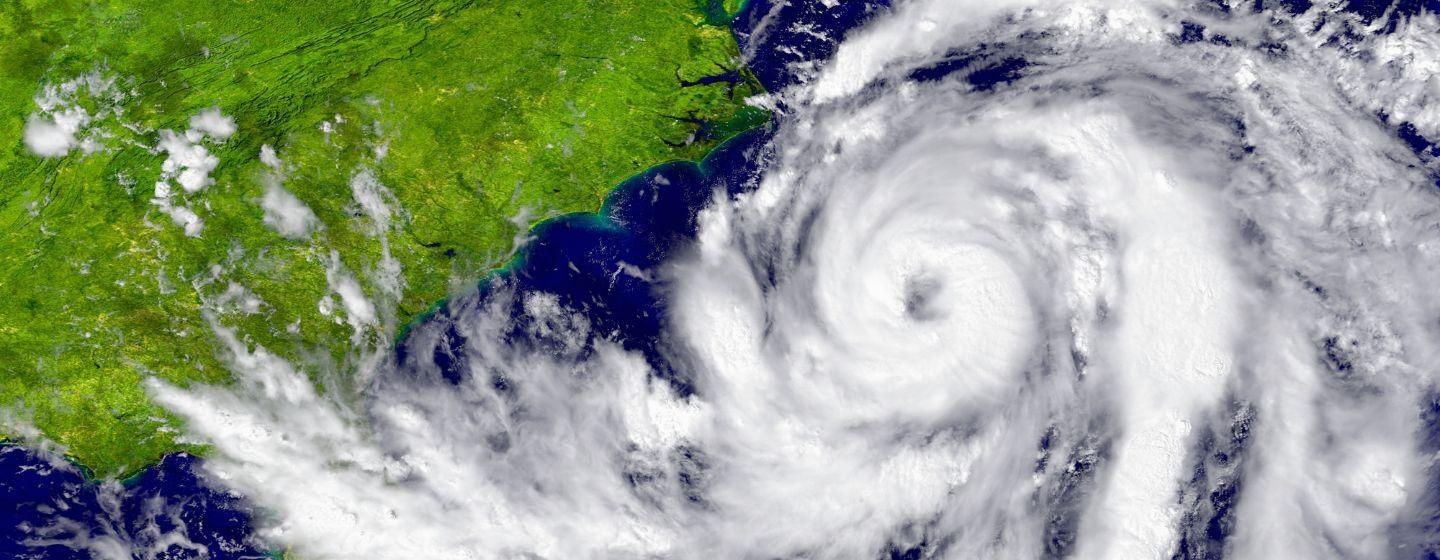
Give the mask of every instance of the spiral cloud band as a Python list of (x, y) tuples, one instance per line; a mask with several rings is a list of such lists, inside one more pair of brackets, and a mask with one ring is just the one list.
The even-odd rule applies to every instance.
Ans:
[(1253, 3), (1000, 0), (910, 0), (883, 11), (840, 41), (832, 59), (796, 68), (805, 79), (763, 101), (781, 113), (752, 186), (706, 194), (693, 239), (653, 265), (614, 261), (604, 273), (662, 292), (664, 309), (651, 345), (607, 326), (603, 308), (498, 280), (409, 334), (407, 359), (390, 359), (382, 346), (359, 352), (375, 382), (359, 402), (316, 393), (297, 367), (215, 328), (232, 345), (239, 386), (177, 388), (156, 382), (153, 393), (216, 450), (208, 468), (270, 512), (269, 535), (309, 558), (1420, 558), (1440, 545), (1434, 382), (1440, 326), (1433, 279), (1440, 277), (1440, 200), (1425, 136), (1440, 132), (1434, 64), (1440, 57), (1440, 21), (1428, 15), (1368, 22), (1330, 6), (1258, 6)]

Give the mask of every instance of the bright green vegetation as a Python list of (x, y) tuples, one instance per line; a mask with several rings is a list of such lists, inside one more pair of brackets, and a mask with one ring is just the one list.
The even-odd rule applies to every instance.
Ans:
[[(0, 408), (18, 404), (44, 434), (66, 446), (73, 459), (102, 475), (130, 472), (177, 448), (172, 419), (146, 399), (142, 380), (152, 375), (178, 383), (225, 383), (230, 377), (203, 313), (210, 308), (250, 344), (262, 344), (317, 371), (344, 370), (352, 328), (317, 307), (329, 294), (326, 270), (332, 249), (373, 298), (382, 245), (351, 193), (350, 178), (369, 170), (393, 193), (397, 219), (387, 241), (407, 283), (392, 321), (403, 323), (457, 286), (471, 282), (507, 258), (518, 229), (555, 214), (597, 209), (609, 188), (628, 175), (665, 160), (698, 157), (726, 136), (763, 121), (767, 115), (742, 103), (759, 88), (738, 65), (737, 48), (711, 0), (552, 0), (546, 1), (342, 0), (314, 3), (261, 0), (14, 0), (0, 5), (0, 264)], [(123, 115), (95, 125), (110, 134), (101, 153), (44, 159), (31, 154), (20, 138), (41, 88), (96, 71), (118, 79)], [(212, 186), (186, 199), (206, 224), (199, 237), (187, 237), (151, 200), (165, 155), (151, 152), (160, 129), (186, 130), (190, 116), (214, 106), (235, 119), (239, 131), (225, 143), (208, 146), (219, 159)], [(261, 204), (269, 171), (257, 158), (262, 144), (274, 146), (286, 166), (282, 185), (310, 207), (325, 227), (305, 240), (286, 239), (264, 224)], [(264, 301), (255, 314), (214, 304), (233, 283)], [(721, 9), (731, 14), (741, 3), (724, 0)], [(81, 99), (93, 113), (101, 103)]]
[(749, 2), (749, 0), (722, 0), (722, 6), (728, 17), (732, 17), (740, 12)]

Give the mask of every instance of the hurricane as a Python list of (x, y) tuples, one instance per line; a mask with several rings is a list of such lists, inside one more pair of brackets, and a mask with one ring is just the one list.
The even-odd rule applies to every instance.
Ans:
[[(304, 558), (1423, 558), (1440, 546), (1436, 371), (1440, 363), (1440, 205), (1435, 157), (1440, 19), (1424, 10), (1366, 17), (1335, 2), (904, 0), (891, 5), (805, 4), (807, 21), (785, 2), (754, 14), (746, 55), (759, 58), (767, 36), (804, 34), (825, 47), (773, 67), (791, 79), (749, 103), (775, 111), (770, 126), (731, 141), (704, 163), (658, 166), (615, 191), (602, 213), (550, 220), (524, 241), (512, 264), (410, 325), (397, 324), (385, 293), (354, 296), (375, 307), (351, 340), (352, 390), (321, 390), (313, 365), (288, 362), (213, 318), (237, 384), (180, 386), (152, 379), (149, 394), (185, 421), (186, 440), (210, 446), (204, 469), (257, 504), (262, 535)], [(390, 214), (376, 202), (376, 232)], [(848, 9), (844, 26), (823, 18)], [(735, 172), (713, 158), (747, 162)]]

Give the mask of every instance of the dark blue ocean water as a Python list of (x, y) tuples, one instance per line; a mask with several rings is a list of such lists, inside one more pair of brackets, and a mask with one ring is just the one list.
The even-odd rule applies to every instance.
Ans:
[[(753, 187), (773, 128), (767, 127), (733, 138), (700, 163), (678, 162), (657, 166), (617, 187), (599, 213), (571, 215), (550, 220), (536, 227), (533, 239), (506, 269), (484, 280), (471, 298), (486, 298), (502, 290), (508, 293), (544, 292), (588, 316), (596, 333), (643, 354), (660, 377), (684, 394), (695, 387), (661, 334), (667, 319), (663, 286), (651, 280), (656, 274), (629, 274), (624, 271), (652, 272), (669, 258), (690, 248), (696, 234), (696, 214), (716, 197), (733, 196)], [(198, 458), (175, 454), (122, 484), (88, 481), (78, 468), (51, 454), (10, 444), (0, 444), (0, 559), (84, 559), (90, 554), (58, 543), (75, 538), (108, 539), (143, 551), (164, 535), (179, 532), (201, 549), (172, 545), (157, 558), (259, 559), (268, 557), (252, 534), (252, 510), (241, 498), (218, 487), (197, 473)], [(755, 74), (768, 89), (776, 92), (805, 78), (809, 62), (827, 59), (847, 33), (888, 8), (889, 0), (850, 0), (828, 9), (816, 0), (753, 0), (732, 26)], [(1229, 533), (1228, 518), (1242, 482), (1233, 463), (1244, 453), (1244, 420), (1231, 434), (1215, 434), (1195, 451), (1196, 479), (1185, 496), (1190, 523), (1179, 558), (1217, 558)], [(463, 356), (465, 341), (454, 323), (470, 301), (445, 302), (414, 329), (441, 333), (421, 347), (408, 338), (397, 344), (397, 361), (403, 366), (430, 361), (449, 383), (484, 374), (499, 388), (513, 382), (490, 372), (469, 371)], [(961, 78), (982, 90), (1001, 86), (1021, 77), (1029, 66), (1022, 49), (1012, 45), (985, 45), (953, 54), (909, 77), (918, 81)], [(1368, 19), (1395, 22), (1420, 10), (1440, 8), (1440, 0), (1399, 0), (1388, 2), (1351, 0), (1346, 7)], [(572, 341), (547, 340), (528, 325), (516, 297), (509, 343), (547, 349), (573, 348)], [(897, 543), (883, 557), (913, 559), (933, 557), (944, 543), (927, 539), (921, 527), (916, 538)], [(1406, 123), (1394, 123), (1396, 134), (1419, 153), (1433, 153), (1434, 145)], [(1411, 552), (1435, 550), (1434, 535), (1440, 534), (1433, 523), (1414, 527)], [(1094, 450), (1059, 458), (1083, 475), (1104, 456)], [(1074, 526), (1058, 523), (1051, 535), (1053, 557), (1065, 556)], [(1303, 11), (1308, 0), (1258, 0), (1265, 7)], [(1180, 42), (1204, 40), (1204, 30), (1191, 26), (1175, 39)], [(1052, 497), (1059, 521), (1071, 500), (1067, 494)], [(1078, 478), (1070, 491), (1083, 492), (1087, 479)], [(1440, 493), (1440, 482), (1432, 482), (1427, 491)], [(581, 345), (581, 353), (592, 347), (592, 339)]]
[[(717, 196), (732, 196), (751, 186), (770, 135), (768, 127), (747, 132), (727, 142), (699, 163), (673, 162), (657, 166), (619, 185), (608, 197), (601, 212), (564, 216), (543, 222), (534, 229), (534, 237), (503, 272), (487, 279), (476, 293), (445, 303), (396, 348), (402, 371), (416, 371), (433, 362), (441, 376), (452, 383), (491, 372), (472, 372), (463, 357), (466, 340), (455, 326), (457, 317), (476, 307), (475, 299), (486, 299), (504, 290), (513, 317), (507, 333), (507, 344), (553, 352), (576, 352), (572, 333), (536, 329), (522, 307), (528, 293), (553, 294), (564, 307), (583, 312), (590, 322), (591, 340), (581, 341), (578, 358), (591, 351), (597, 336), (620, 342), (623, 347), (643, 354), (659, 374), (686, 395), (693, 390), (689, 379), (674, 366), (660, 334), (667, 316), (661, 301), (662, 287), (647, 279), (656, 276), (654, 269), (671, 256), (688, 248), (695, 236), (697, 214)], [(429, 331), (439, 331), (439, 339), (420, 335)], [(503, 387), (509, 380), (496, 378), (489, 381)], [(423, 349), (415, 340), (426, 339)]]
[[(202, 558), (259, 559), (270, 557), (252, 535), (250, 512), (243, 499), (219, 487), (197, 472), (197, 459), (187, 454), (173, 454), (131, 479), (118, 483), (87, 480), (80, 470), (59, 456), (14, 445), (0, 445), (0, 559), (89, 560), (92, 552), (73, 548), (68, 543), (110, 543), (121, 550), (152, 551), (153, 558), (170, 559)], [(166, 544), (178, 535), (184, 544)]]

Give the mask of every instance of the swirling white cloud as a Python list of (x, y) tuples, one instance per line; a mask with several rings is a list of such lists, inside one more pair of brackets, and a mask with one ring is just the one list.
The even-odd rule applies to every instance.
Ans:
[[(1440, 304), (1431, 287), (1440, 263), (1440, 203), (1428, 161), (1395, 135), (1393, 121), (1435, 134), (1435, 17), (1416, 17), (1383, 37), (1354, 33), (1359, 20), (1319, 4), (1302, 14), (1176, 2), (914, 0), (899, 5), (850, 36), (812, 78), (768, 100), (783, 111), (759, 185), (739, 197), (719, 197), (703, 213), (694, 248), (653, 272), (669, 297), (666, 336), (695, 392), (679, 394), (648, 363), (553, 296), (497, 289), (457, 301), (466, 364), (499, 377), (430, 383), (390, 374), (381, 344), (367, 350), (377, 383), (362, 399), (316, 392), (298, 367), (232, 338), (233, 366), (246, 382), (223, 388), (154, 386), (154, 394), (216, 451), (208, 467), (271, 513), (269, 535), (307, 558), (866, 558), (908, 548), (944, 558), (1160, 558), (1216, 546), (1236, 558), (1382, 558), (1408, 555), (1433, 537), (1416, 523), (1434, 514), (1423, 416), (1435, 380)], [(966, 57), (979, 61), (1024, 60), (1001, 84), (979, 84), (960, 73), (918, 81), (915, 72)], [(512, 296), (531, 328), (574, 347), (509, 345)], [(1197, 542), (1210, 522), (1225, 523), (1222, 538)], [(413, 344), (432, 348), (439, 333), (418, 329)]]

